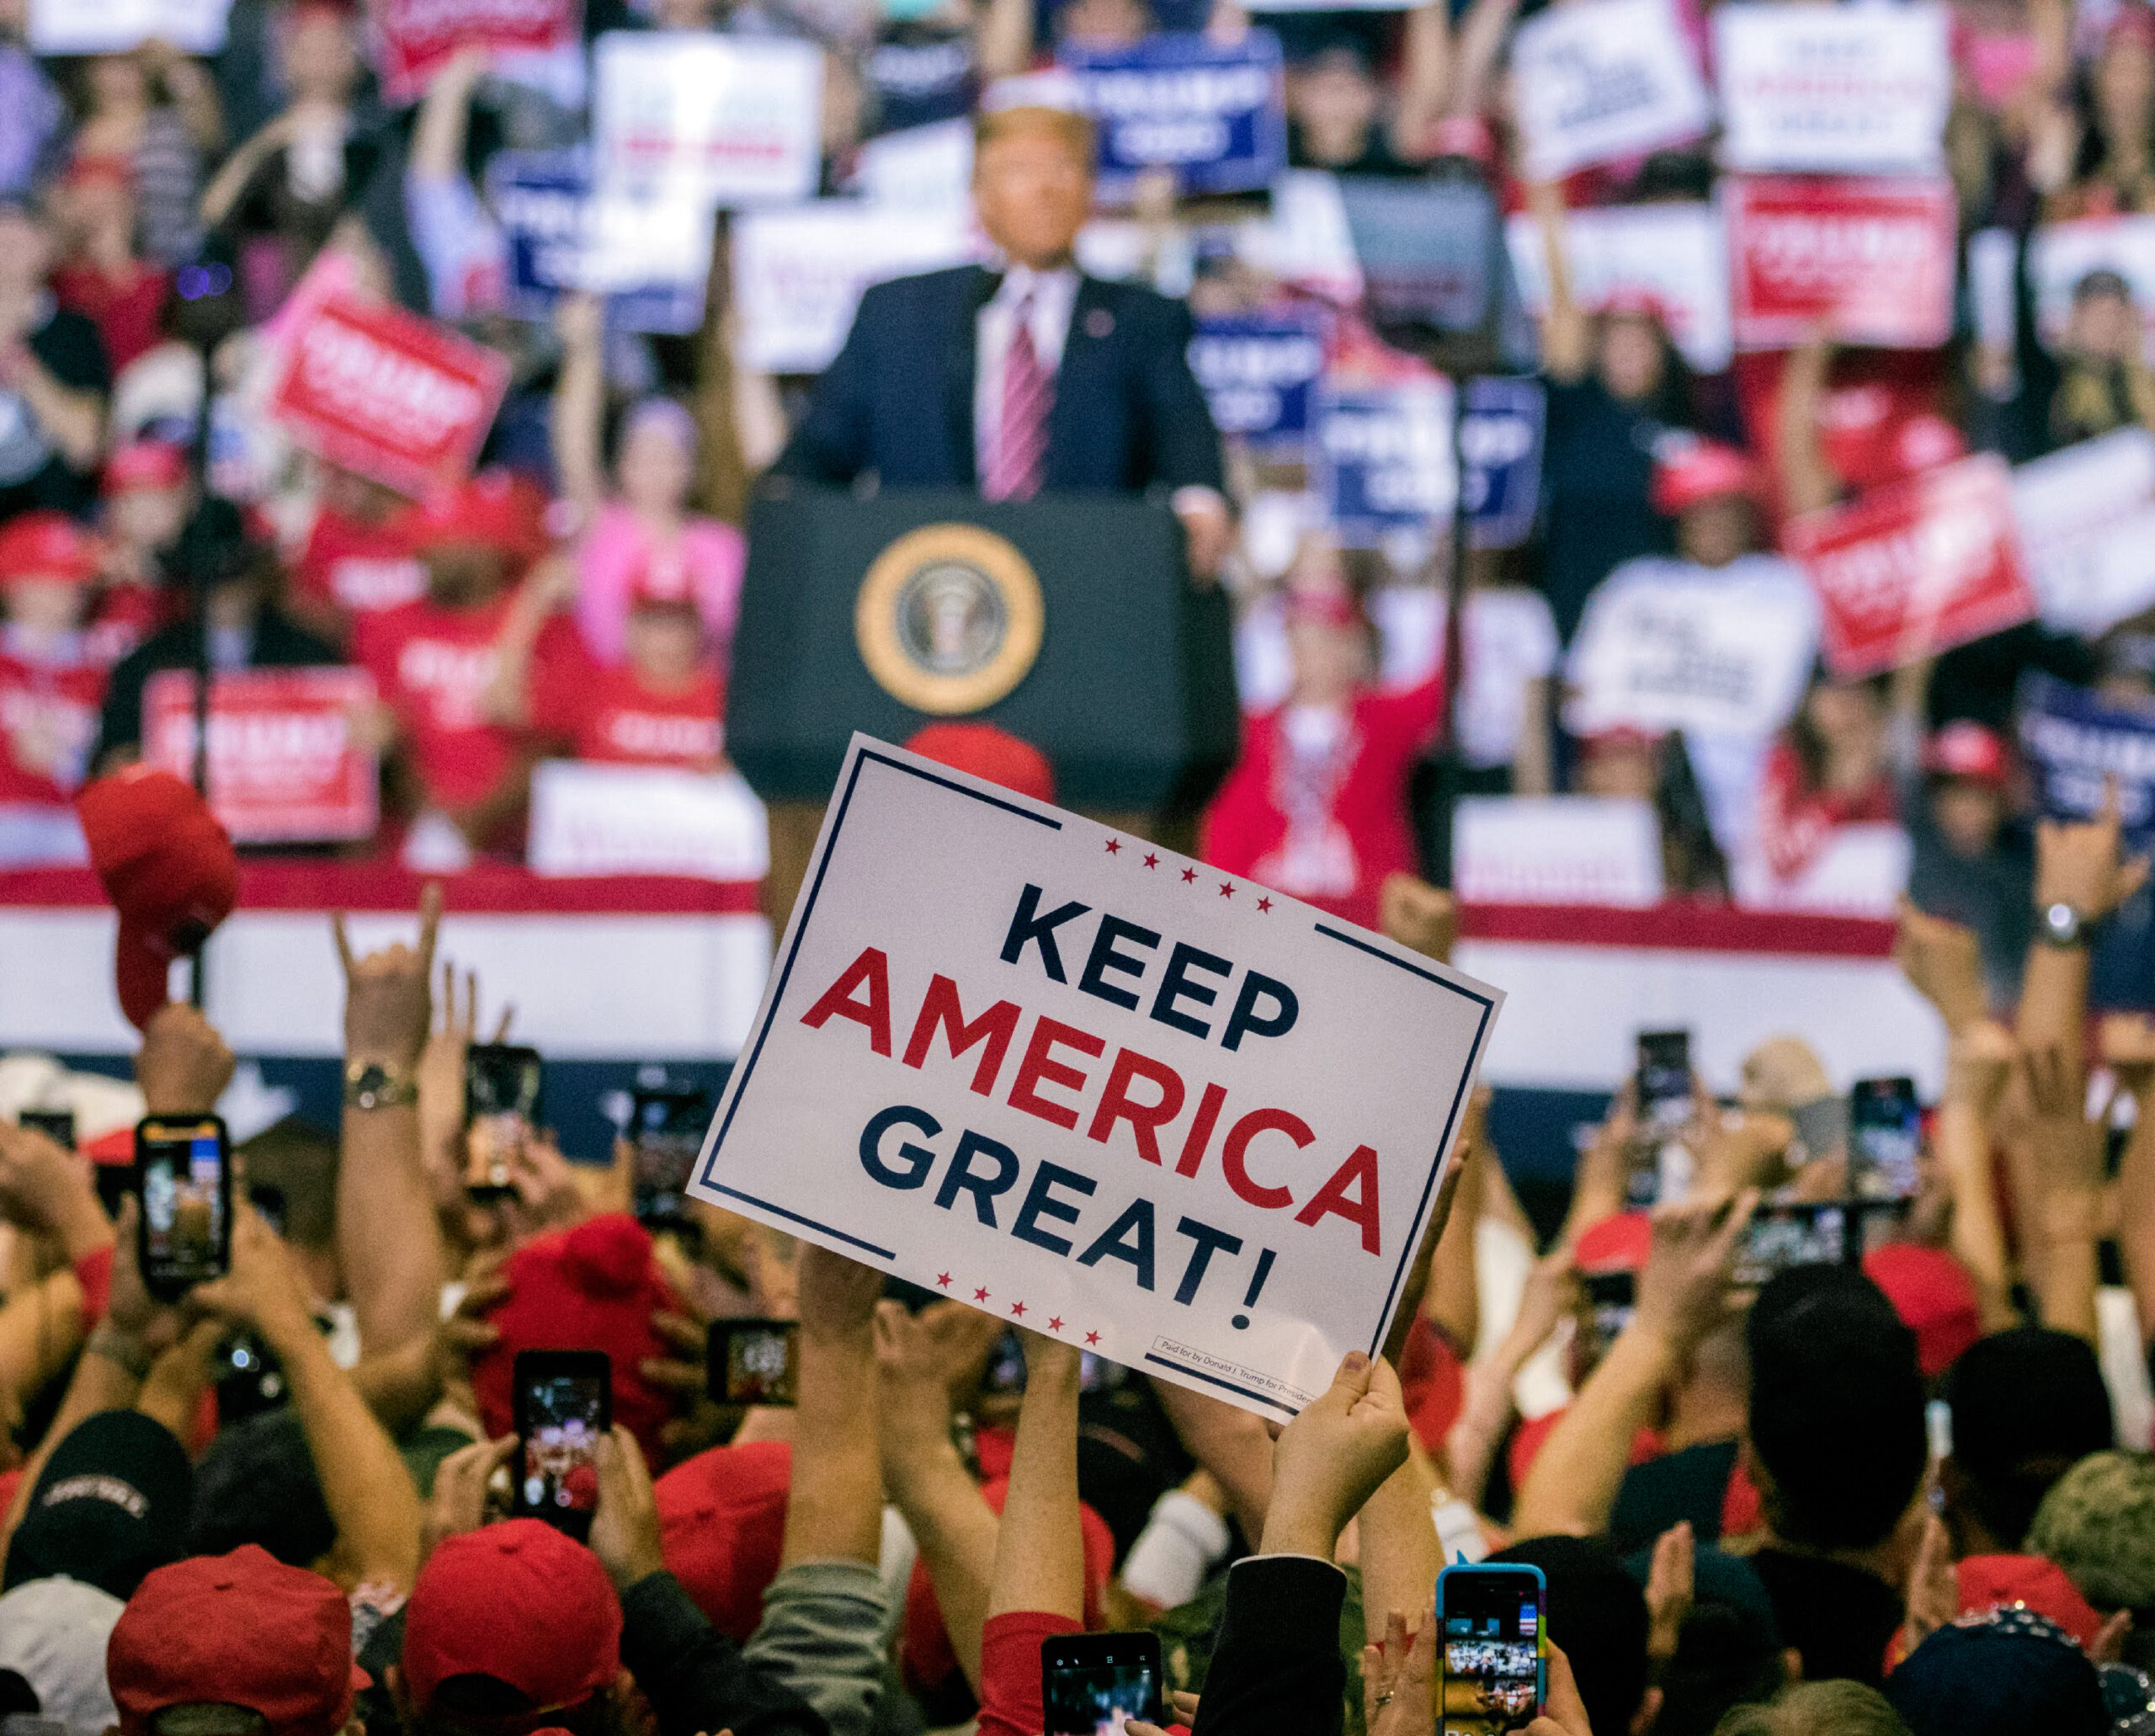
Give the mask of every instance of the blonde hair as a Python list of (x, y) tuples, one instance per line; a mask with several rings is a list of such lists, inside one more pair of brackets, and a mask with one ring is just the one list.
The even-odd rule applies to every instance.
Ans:
[(1090, 118), (1074, 111), (1038, 104), (1021, 104), (1004, 109), (980, 110), (974, 117), (974, 142), (976, 153), (998, 140), (1030, 131), (1047, 131), (1059, 137), (1089, 173), (1095, 157), (1095, 132)]
[(1713, 1736), (1911, 1736), (1907, 1726), (1881, 1694), (1865, 1685), (1844, 1679), (1807, 1683), (1783, 1691), (1769, 1705), (1742, 1706), (1731, 1710), (1716, 1728)]

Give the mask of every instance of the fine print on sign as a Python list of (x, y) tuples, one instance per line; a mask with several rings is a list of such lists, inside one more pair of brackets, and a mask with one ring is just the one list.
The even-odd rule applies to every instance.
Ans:
[(701, 1197), (998, 1316), (1265, 1415), (1291, 1415), (1323, 1390), (1346, 1351), (1378, 1352), (1425, 1230), (1503, 996), (1499, 992), (1337, 919), (1128, 835), (855, 735), (755, 1024), (705, 1142), (693, 1187)]

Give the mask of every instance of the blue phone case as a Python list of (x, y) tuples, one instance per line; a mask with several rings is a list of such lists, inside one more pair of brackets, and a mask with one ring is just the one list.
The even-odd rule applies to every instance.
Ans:
[[(1540, 1568), (1524, 1563), (1470, 1563), (1462, 1559), (1440, 1570), (1436, 1588), (1436, 1616), (1439, 1625), (1438, 1643), (1444, 1643), (1443, 1623), (1445, 1619), (1447, 1582), (1463, 1576), (1517, 1575), (1530, 1578), (1535, 1587), (1537, 1616), (1535, 1637), (1536, 1665), (1535, 1705), (1534, 1713), (1521, 1724), (1540, 1715), (1546, 1703), (1548, 1689), (1546, 1584)], [(1442, 1727), (1441, 1696), (1444, 1672), (1441, 1655), (1438, 1660), (1439, 1728)]]

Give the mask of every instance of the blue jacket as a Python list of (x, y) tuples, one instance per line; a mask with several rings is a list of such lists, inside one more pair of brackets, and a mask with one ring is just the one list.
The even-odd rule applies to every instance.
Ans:
[[(980, 266), (964, 266), (872, 285), (862, 298), (843, 349), (817, 382), (807, 413), (774, 469), (778, 475), (841, 485), (873, 471), (885, 487), (976, 487), (974, 422), (976, 316), (997, 290), (998, 277)], [(1146, 288), (1082, 276), (1057, 377), (1044, 464), (1044, 493), (1141, 493), (1154, 487), (1223, 487), (1219, 439), (1186, 358), (1192, 327), (1187, 308)]]

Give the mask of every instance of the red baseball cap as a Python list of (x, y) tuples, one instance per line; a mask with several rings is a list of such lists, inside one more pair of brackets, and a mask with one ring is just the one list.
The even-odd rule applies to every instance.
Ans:
[(761, 1441), (715, 1447), (682, 1462), (657, 1480), (655, 1487), (664, 1563), (715, 1628), (743, 1643), (761, 1621), (764, 1594), (780, 1569), (790, 1474), (790, 1445), (781, 1441)]
[(28, 579), (55, 579), (78, 584), (89, 583), (98, 572), (95, 545), (88, 533), (72, 519), (57, 511), (42, 510), (20, 514), (0, 530), (0, 588)]
[(1687, 440), (1671, 444), (1671, 450), (1657, 455), (1651, 489), (1651, 503), (1656, 511), (1669, 517), (1704, 502), (1732, 495), (1749, 496), (1754, 493), (1758, 479), (1755, 467), (1748, 455), (1733, 446), (1711, 440)]
[(424, 1713), (442, 1682), (459, 1675), (482, 1675), (503, 1681), (542, 1710), (578, 1706), (619, 1677), (622, 1614), (616, 1593), (595, 1556), (561, 1532), (535, 1519), (519, 1518), (448, 1538), (427, 1558), (407, 1603), (401, 1667), (414, 1703)]
[(173, 958), (196, 951), (234, 908), (238, 892), (238, 864), (231, 839), (196, 790), (168, 771), (138, 764), (85, 785), (75, 802), (93, 867), (120, 919), (114, 963), (119, 998), (128, 1019), (140, 1029), (166, 1003), (168, 969)]
[(1651, 318), (1666, 330), (1669, 323), (1667, 306), (1660, 296), (1643, 286), (1623, 285), (1614, 288), (1600, 300), (1594, 311), (1602, 316)]
[(1924, 411), (1903, 418), (1894, 427), (1891, 437), (1892, 457), (1897, 476), (1910, 476), (1955, 461), (1968, 455), (1968, 440), (1951, 422), (1931, 411)]
[(1923, 754), (1923, 769), (1931, 775), (1966, 779), (2003, 790), (2010, 781), (2010, 759), (2004, 743), (1997, 733), (1971, 719), (1958, 719), (1942, 726), (1931, 738)]
[(1343, 628), (1364, 624), (1366, 619), (1359, 599), (1344, 586), (1327, 583), (1290, 586), (1285, 594), (1285, 618), (1290, 623), (1299, 621)]
[(103, 478), (104, 493), (109, 497), (136, 487), (164, 489), (179, 487), (187, 477), (186, 456), (178, 446), (165, 441), (141, 439), (120, 448), (107, 461)]
[(107, 1679), (124, 1736), (148, 1736), (155, 1714), (174, 1706), (214, 1703), (238, 1704), (262, 1715), (269, 1736), (331, 1736), (349, 1721), (355, 1692), (370, 1680), (352, 1662), (350, 1605), (336, 1585), (316, 1574), (281, 1563), (258, 1545), (247, 1544), (224, 1556), (192, 1558), (154, 1570), (142, 1580), (112, 1631), (107, 1650)]
[(940, 722), (923, 727), (903, 744), (919, 755), (1047, 803), (1055, 801), (1054, 775), (1049, 759), (1031, 744), (994, 726), (982, 723)]
[(1574, 1246), (1574, 1265), (1580, 1273), (1587, 1275), (1640, 1270), (1645, 1265), (1651, 1248), (1652, 1222), (1649, 1213), (1635, 1210), (1602, 1219), (1581, 1232)]
[(1909, 1243), (1892, 1243), (1870, 1251), (1862, 1260), (1862, 1270), (1884, 1291), (1902, 1322), (1916, 1334), (1919, 1366), (1926, 1379), (1940, 1375), (1983, 1334), (1974, 1281), (1958, 1259), (1945, 1249)]
[(678, 1309), (679, 1301), (658, 1272), (649, 1233), (626, 1213), (612, 1211), (532, 1241), (518, 1249), (503, 1267), (509, 1292), (490, 1316), (501, 1337), (471, 1359), (472, 1383), (490, 1438), (509, 1433), (513, 1426), (512, 1391), (514, 1356), (521, 1350), (596, 1350), (610, 1358), (613, 1419), (630, 1430), (652, 1461), (661, 1456), (660, 1430), (676, 1413), (671, 1396), (646, 1382), (638, 1371), (641, 1362), (673, 1354), (651, 1324), (654, 1313)]
[(2085, 1648), (2094, 1646), (2104, 1621), (2059, 1566), (2041, 1556), (2011, 1553), (1965, 1557), (1956, 1564), (1960, 1612), (1965, 1616), (1983, 1616), (1995, 1609), (2021, 1605), (2057, 1623)]
[(62, 175), (62, 184), (70, 188), (100, 184), (116, 185), (133, 191), (138, 181), (132, 157), (116, 151), (80, 154), (75, 157)]
[(519, 565), (537, 558), (550, 546), (545, 528), (546, 499), (542, 491), (524, 476), (505, 469), (492, 467), (410, 507), (399, 519), (399, 530), (415, 556), (443, 547), (476, 546), (498, 550)]
[(652, 550), (634, 572), (631, 586), (631, 601), (633, 607), (680, 607), (696, 611), (700, 607), (687, 561), (680, 551)]

